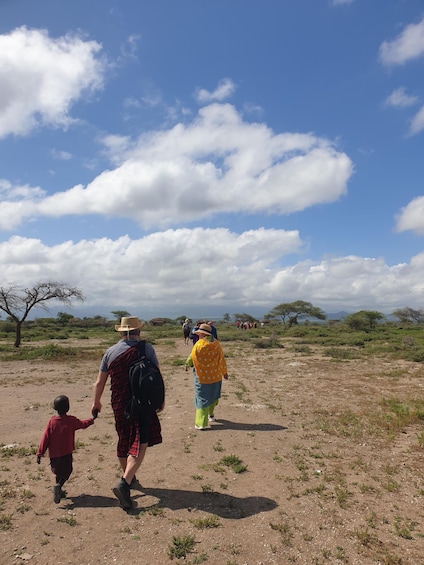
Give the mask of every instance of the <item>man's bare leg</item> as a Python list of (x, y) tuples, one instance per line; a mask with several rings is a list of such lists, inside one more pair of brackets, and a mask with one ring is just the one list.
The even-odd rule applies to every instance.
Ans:
[(125, 471), (127, 464), (127, 457), (123, 458), (119, 458), (119, 462), (122, 470), (122, 476), (125, 472)]
[[(123, 477), (129, 486), (130, 485), (145, 456), (146, 450), (148, 446), (148, 443), (140, 444), (140, 448), (138, 458), (130, 455), (124, 460), (120, 459), (121, 466), (123, 470)], [(125, 466), (121, 463), (125, 460)]]
[(126, 459), (125, 470), (122, 462), (122, 458), (119, 458), (121, 466), (124, 472), (122, 477), (118, 484), (112, 489), (120, 504), (123, 509), (128, 510), (132, 508), (133, 504), (131, 497), (130, 488), (131, 483), (144, 458), (148, 443), (140, 444), (139, 455), (136, 457), (129, 455)]

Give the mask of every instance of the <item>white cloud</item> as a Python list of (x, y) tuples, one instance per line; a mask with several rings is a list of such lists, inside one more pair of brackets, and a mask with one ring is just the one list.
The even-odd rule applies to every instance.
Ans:
[(39, 279), (63, 279), (58, 273), (66, 272), (69, 283), (80, 286), (90, 302), (97, 305), (122, 302), (123, 296), (115, 291), (125, 278), (125, 302), (130, 305), (167, 303), (196, 300), (206, 301), (218, 292), (224, 292), (225, 300), (243, 303), (242, 295), (251, 299), (254, 295), (253, 286), (266, 282), (268, 276), (266, 269), (279, 257), (302, 250), (302, 244), (297, 231), (271, 230), (260, 229), (245, 232), (239, 235), (222, 228), (212, 230), (198, 228), (193, 230), (181, 229), (154, 233), (133, 242), (127, 235), (114, 241), (106, 238), (90, 241), (85, 240), (75, 243), (69, 241), (50, 247), (40, 241), (15, 236), (6, 242), (0, 243), (0, 262), (3, 266), (2, 279), (6, 281), (19, 281), (23, 286)]
[[(346, 187), (353, 170), (352, 162), (346, 154), (337, 151), (329, 141), (310, 134), (275, 134), (263, 123), (245, 123), (232, 105), (213, 104), (201, 109), (197, 117), (187, 125), (179, 124), (169, 130), (147, 133), (131, 144), (126, 138), (110, 136), (104, 140), (107, 146), (114, 149), (115, 163), (122, 163), (113, 170), (103, 172), (85, 187), (80, 185), (33, 202), (32, 207), (22, 211), (16, 202), (16, 218), (44, 216), (58, 217), (68, 214), (95, 214), (133, 219), (145, 228), (174, 226), (181, 222), (193, 222), (221, 213), (243, 212), (248, 213), (288, 214), (318, 204), (334, 202), (346, 193)], [(11, 222), (2, 209), (8, 207), (8, 217), (13, 211), (13, 203), (1, 202), (0, 207), (0, 228)]]
[(416, 134), (420, 132), (424, 129), (424, 105), (415, 115), (412, 119), (411, 121), (410, 128), (410, 133), (411, 135)]
[(396, 231), (401, 232), (408, 231), (412, 231), (420, 235), (424, 235), (424, 196), (420, 196), (413, 199), (406, 207), (402, 208), (397, 218), (396, 225)]
[(54, 159), (61, 160), (68, 160), (72, 159), (72, 154), (68, 152), (63, 150), (59, 150), (53, 149), (52, 151), (51, 149), (51, 154)]
[(399, 65), (416, 58), (420, 57), (424, 55), (424, 17), (420, 22), (406, 26), (400, 34), (393, 41), (384, 41), (381, 45), (379, 51), (379, 56), (382, 63), (386, 65)]
[(45, 192), (40, 187), (31, 187), (27, 185), (14, 185), (5, 179), (0, 179), (0, 225), (3, 229), (10, 230), (18, 226), (26, 218), (32, 215), (31, 210), (36, 202), (45, 196)]
[(340, 5), (349, 4), (353, 3), (354, 0), (332, 0), (332, 4), (335, 6)]
[(14, 185), (9, 181), (5, 179), (0, 179), (0, 194), (1, 200), (5, 199), (10, 200), (31, 199), (43, 196), (45, 193), (41, 188), (37, 187), (31, 187), (27, 185)]
[[(413, 257), (410, 264), (388, 265), (383, 260), (350, 256), (327, 259), (318, 262), (304, 261), (282, 268), (277, 262), (287, 254), (301, 252), (303, 245), (297, 231), (259, 229), (236, 234), (226, 229), (180, 229), (154, 233), (137, 240), (124, 236), (116, 240), (105, 238), (75, 243), (70, 241), (49, 247), (38, 240), (15, 236), (0, 244), (0, 260), (3, 280), (7, 283), (19, 281), (20, 285), (30, 285), (40, 280), (62, 280), (66, 272), (66, 283), (77, 286), (86, 296), (85, 306), (98, 308), (101, 315), (115, 308), (123, 308), (143, 317), (154, 315), (171, 315), (170, 308), (176, 310), (175, 315), (212, 306), (231, 313), (256, 307), (266, 312), (281, 302), (302, 299), (309, 301), (328, 311), (334, 311), (342, 308), (354, 311), (364, 308), (388, 312), (405, 305), (413, 307), (421, 305), (424, 286), (424, 253)], [(117, 292), (124, 280), (125, 293)]]
[(197, 101), (202, 104), (211, 102), (216, 101), (222, 101), (226, 99), (234, 93), (236, 87), (234, 83), (231, 79), (227, 78), (221, 81), (213, 92), (208, 91), (205, 89), (197, 89), (195, 95)]
[(107, 156), (112, 163), (117, 164), (121, 163), (122, 155), (126, 154), (133, 146), (131, 139), (126, 136), (109, 134), (104, 136), (100, 141), (103, 144), (104, 148), (103, 152), (105, 156)]
[(385, 103), (389, 106), (398, 107), (408, 107), (414, 105), (419, 99), (415, 96), (407, 95), (405, 87), (400, 87), (392, 92), (387, 98)]
[(104, 70), (102, 62), (96, 58), (101, 47), (97, 42), (84, 40), (74, 35), (68, 35), (55, 39), (50, 37), (46, 31), (34, 30), (21, 27), (8, 34), (0, 35), (0, 138), (11, 134), (18, 135), (27, 135), (40, 124), (58, 127), (67, 127), (72, 121), (70, 114), (70, 107), (84, 95), (102, 87)]
[(141, 40), (141, 36), (137, 34), (132, 35), (128, 36), (126, 43), (122, 45), (121, 50), (121, 55), (122, 59), (130, 59), (137, 60), (138, 58), (138, 54), (137, 56), (140, 40)]

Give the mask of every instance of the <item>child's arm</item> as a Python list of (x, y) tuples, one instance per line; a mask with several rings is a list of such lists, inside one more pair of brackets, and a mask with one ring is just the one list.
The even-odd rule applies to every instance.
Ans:
[(76, 431), (76, 430), (85, 429), (94, 424), (94, 419), (93, 417), (86, 419), (82, 420), (74, 416), (70, 415), (68, 415), (68, 421), (70, 426)]
[(188, 368), (189, 367), (193, 367), (194, 363), (193, 365), (192, 355), (190, 354), (187, 358), (185, 362), (185, 369), (187, 372)]
[(85, 420), (81, 420), (82, 428), (83, 429), (85, 429), (94, 424), (94, 422), (95, 418), (93, 417), (90, 418)]
[(37, 463), (40, 464), (41, 460), (41, 458), (45, 453), (48, 448), (49, 444), (50, 434), (50, 425), (49, 427), (50, 422), (49, 422), (46, 427), (44, 431), (38, 448), (36, 454), (37, 459)]

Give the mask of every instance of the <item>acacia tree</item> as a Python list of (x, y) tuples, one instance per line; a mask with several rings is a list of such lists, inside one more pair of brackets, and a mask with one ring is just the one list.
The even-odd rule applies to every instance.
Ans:
[(6, 288), (0, 286), (0, 310), (4, 311), (16, 325), (15, 341), (14, 346), (18, 348), (21, 343), (21, 332), (23, 323), (27, 318), (30, 312), (34, 307), (39, 306), (47, 310), (47, 302), (53, 300), (57, 300), (69, 306), (72, 298), (83, 300), (83, 295), (81, 291), (75, 287), (71, 287), (59, 282), (48, 281), (46, 282), (39, 282), (31, 288), (24, 288), (13, 284)]
[(222, 319), (224, 323), (228, 324), (230, 323), (231, 317), (229, 313), (224, 313)]
[(122, 318), (125, 317), (129, 317), (130, 315), (130, 313), (125, 310), (117, 310), (115, 311), (111, 311), (111, 312), (115, 317), (118, 321)]
[(377, 325), (377, 322), (385, 318), (384, 314), (377, 311), (372, 311), (362, 310), (355, 313), (345, 316), (345, 323), (352, 329), (356, 330), (367, 331), (375, 329)]
[(315, 318), (321, 320), (326, 320), (326, 315), (319, 307), (313, 306), (310, 302), (306, 302), (301, 300), (296, 301), (291, 303), (283, 303), (273, 308), (266, 316), (267, 319), (276, 319), (280, 318), (285, 326), (290, 327), (297, 324), (299, 320), (307, 318)]
[(415, 323), (418, 324), (422, 324), (424, 320), (424, 310), (416, 310), (409, 307), (405, 307), (400, 309), (395, 310), (392, 314), (394, 316), (398, 319), (401, 324), (411, 324)]
[(65, 312), (58, 312), (57, 317), (58, 322), (62, 325), (66, 326), (69, 325), (70, 319), (71, 321), (74, 317), (74, 316)]
[(233, 315), (235, 320), (238, 320), (242, 322), (249, 322), (254, 323), (256, 319), (252, 316), (250, 314), (244, 313), (234, 313)]

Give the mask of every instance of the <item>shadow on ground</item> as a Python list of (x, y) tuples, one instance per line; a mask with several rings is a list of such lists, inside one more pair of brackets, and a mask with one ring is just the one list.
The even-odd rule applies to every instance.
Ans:
[(239, 422), (235, 422), (223, 419), (219, 419), (209, 428), (202, 431), (215, 430), (219, 430), (226, 429), (248, 431), (270, 431), (287, 430), (288, 428), (281, 425), (264, 423), (254, 423), (254, 424)]
[(190, 510), (199, 510), (217, 515), (223, 518), (230, 518), (234, 519), (247, 517), (276, 508), (277, 504), (274, 500), (265, 497), (255, 496), (251, 496), (239, 498), (228, 494), (216, 492), (209, 492), (205, 493), (196, 491), (173, 489), (149, 488), (143, 488), (144, 496), (139, 495), (133, 498), (139, 505), (131, 511), (138, 513), (148, 510), (152, 506), (174, 510), (185, 509)]
[[(153, 507), (174, 510), (186, 509), (189, 511), (198, 510), (218, 515), (223, 518), (239, 519), (275, 509), (278, 504), (273, 500), (265, 497), (251, 496), (240, 498), (231, 495), (215, 492), (206, 493), (186, 490), (153, 488), (143, 488), (143, 493), (132, 495), (135, 506), (128, 512), (136, 515), (147, 511)], [(82, 494), (75, 497), (70, 497), (62, 502), (69, 509), (93, 507), (102, 508), (119, 506), (118, 501), (113, 497)]]

